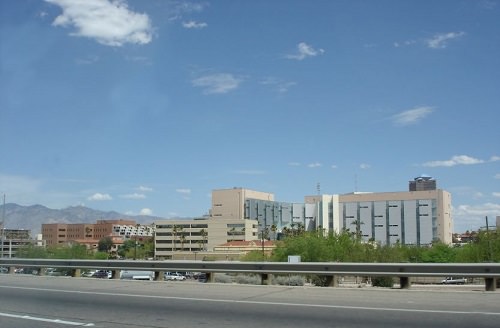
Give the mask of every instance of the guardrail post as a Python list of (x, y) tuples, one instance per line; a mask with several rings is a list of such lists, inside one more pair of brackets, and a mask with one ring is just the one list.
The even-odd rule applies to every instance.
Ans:
[(411, 285), (410, 278), (411, 277), (400, 277), (400, 288), (403, 289), (409, 289)]
[(45, 276), (46, 274), (47, 269), (42, 267), (40, 268), (39, 269), (37, 275), (41, 276)]
[(154, 274), (154, 281), (163, 281), (164, 279), (164, 271), (155, 271)]
[(15, 274), (15, 270), (16, 268), (12, 266), (10, 267), (9, 268), (9, 272), (8, 270), (9, 274)]
[(270, 281), (271, 277), (270, 277), (271, 275), (266, 273), (262, 273), (260, 274), (261, 280), (261, 285), (270, 285)]
[(331, 276), (326, 276), (326, 286), (333, 287), (339, 287), (338, 276), (333, 275)]
[(111, 273), (111, 279), (120, 279), (120, 276), (121, 270), (112, 270)]
[(72, 270), (71, 275), (73, 277), (77, 278), (81, 277), (81, 269), (77, 268), (77, 269)]
[(495, 291), (497, 286), (496, 283), (496, 279), (491, 277), (487, 277), (489, 278), (485, 278), (485, 290), (488, 291)]
[(215, 273), (211, 272), (206, 272), (205, 275), (206, 273), (206, 278), (207, 282), (211, 283), (215, 282)]

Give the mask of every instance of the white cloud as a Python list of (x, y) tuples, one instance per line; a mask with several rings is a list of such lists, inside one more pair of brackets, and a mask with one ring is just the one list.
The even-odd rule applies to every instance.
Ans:
[(315, 56), (323, 54), (325, 51), (322, 49), (315, 49), (311, 46), (303, 42), (302, 42), (297, 45), (297, 53), (293, 54), (286, 55), (286, 58), (291, 59), (298, 60), (302, 60), (308, 57), (315, 57)]
[(293, 86), (297, 85), (297, 83), (296, 82), (286, 81), (272, 77), (268, 77), (266, 78), (259, 83), (263, 85), (268, 85), (274, 87), (275, 90), (280, 93), (286, 93)]
[(176, 189), (176, 192), (182, 194), (191, 194), (191, 189), (183, 188), (185, 189)]
[(492, 162), (500, 161), (500, 156), (492, 156), (489, 161)]
[(496, 179), (500, 179), (500, 173), (498, 173), (493, 177)]
[(59, 6), (63, 10), (62, 14), (56, 17), (52, 24), (53, 26), (72, 27), (76, 30), (71, 35), (94, 39), (99, 43), (109, 46), (121, 46), (126, 43), (139, 44), (146, 44), (152, 41), (152, 27), (148, 15), (134, 12), (129, 9), (127, 3), (123, 0), (45, 0), (45, 1)]
[(429, 48), (437, 49), (441, 49), (446, 48), (448, 42), (452, 40), (457, 39), (465, 35), (465, 32), (450, 32), (448, 33), (442, 33), (436, 34), (430, 39), (426, 40), (426, 43)]
[(322, 164), (317, 162), (313, 163), (308, 164), (308, 167), (311, 168), (317, 168), (322, 166)]
[(153, 191), (153, 189), (149, 187), (143, 186), (139, 186), (137, 189), (140, 191), (145, 192), (149, 192)]
[(112, 200), (112, 197), (108, 194), (95, 193), (95, 194), (89, 197), (88, 198), (89, 201), (105, 201)]
[(144, 209), (141, 209), (139, 214), (142, 215), (146, 215), (150, 216), (153, 215), (153, 211), (151, 209), (147, 208), (142, 208)]
[(424, 106), (422, 107), (418, 107), (408, 110), (402, 112), (392, 116), (391, 118), (394, 124), (400, 126), (404, 126), (418, 123), (420, 121), (433, 112), (433, 107)]
[(191, 21), (187, 21), (189, 22), (183, 22), (182, 24), (184, 28), (191, 29), (200, 29), (204, 28), (208, 26), (207, 23), (201, 22)]
[(338, 166), (334, 164), (332, 165), (331, 166), (332, 169), (337, 169), (338, 167)]
[(490, 225), (492, 225), (492, 222), (496, 216), (500, 214), (500, 204), (490, 203), (484, 203), (486, 204), (472, 205), (460, 205), (452, 209), (452, 215), (454, 220), (456, 232), (463, 232), (466, 230), (475, 230), (486, 225), (485, 217), (488, 216)]
[(500, 192), (493, 192), (492, 195), (493, 197), (497, 197), (500, 198)]
[(358, 166), (362, 169), (367, 169), (371, 168), (371, 165), (369, 164), (363, 163)]
[(194, 79), (192, 82), (193, 86), (203, 88), (203, 94), (221, 94), (226, 93), (232, 90), (237, 88), (243, 79), (234, 77), (232, 74), (222, 73), (218, 73), (216, 74), (208, 75)]
[(436, 161), (432, 161), (424, 163), (423, 166), (430, 167), (452, 167), (458, 165), (471, 165), (484, 163), (486, 161), (479, 159), (475, 158), (465, 155), (457, 155), (459, 156), (454, 156), (450, 159), (448, 160)]
[(132, 193), (134, 194), (127, 194), (119, 196), (122, 198), (129, 199), (145, 199), (146, 197), (146, 195), (137, 193)]

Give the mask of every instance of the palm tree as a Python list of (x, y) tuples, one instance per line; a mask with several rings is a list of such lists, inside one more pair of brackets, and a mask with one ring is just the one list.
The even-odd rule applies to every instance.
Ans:
[(173, 235), (173, 251), (177, 250), (176, 249), (176, 242), (178, 229), (177, 225), (173, 225), (172, 229)]

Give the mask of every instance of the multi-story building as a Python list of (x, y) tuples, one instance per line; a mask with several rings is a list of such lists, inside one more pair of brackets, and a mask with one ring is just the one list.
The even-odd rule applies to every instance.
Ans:
[(47, 246), (49, 246), (66, 243), (72, 241), (77, 241), (85, 244), (92, 245), (97, 244), (103, 237), (118, 237), (124, 240), (137, 236), (141, 237), (153, 235), (153, 227), (146, 225), (139, 225), (133, 220), (97, 220), (95, 224), (86, 223), (66, 224), (62, 223), (42, 224), (42, 237), (45, 241)]
[(23, 229), (2, 229), (0, 233), (2, 234), (0, 241), (0, 257), (16, 257), (16, 254), (20, 248), (33, 244), (34, 242), (31, 237), (31, 231)]
[(155, 258), (162, 259), (171, 259), (176, 252), (212, 252), (216, 246), (232, 241), (241, 241), (258, 239), (258, 222), (254, 220), (216, 218), (203, 218), (205, 219), (182, 220), (159, 220), (155, 222)]
[[(243, 219), (251, 219), (259, 221), (259, 230), (273, 229), (279, 233), (285, 228), (290, 229), (299, 226), (308, 231), (320, 229), (326, 233), (332, 231), (337, 232), (348, 230), (358, 235), (362, 240), (378, 242), (382, 244), (391, 244), (398, 243), (412, 245), (427, 245), (437, 240), (450, 244), (452, 239), (451, 196), (447, 191), (436, 189), (421, 191), (373, 193), (356, 193), (340, 195), (324, 195), (306, 196), (304, 203), (287, 203), (268, 200), (245, 198), (243, 208), (235, 209), (235, 205), (241, 206), (241, 202), (231, 204), (233, 213), (244, 213)], [(230, 197), (228, 193), (237, 191), (229, 189), (225, 191), (226, 199), (239, 198), (234, 195)], [(219, 212), (223, 212), (224, 208), (218, 208)]]

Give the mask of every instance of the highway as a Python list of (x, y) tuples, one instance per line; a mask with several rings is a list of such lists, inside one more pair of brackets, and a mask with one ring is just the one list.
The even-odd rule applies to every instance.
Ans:
[(107, 280), (88, 278), (74, 278), (0, 274), (0, 327), (66, 327), (71, 326), (94, 327), (170, 327), (174, 328), (257, 327), (421, 327), (497, 327), (500, 320), (500, 292), (484, 292), (481, 288), (456, 288), (452, 286), (439, 287), (434, 290), (413, 289), (409, 290), (371, 288), (333, 288), (207, 284), (191, 281), (160, 282)]

